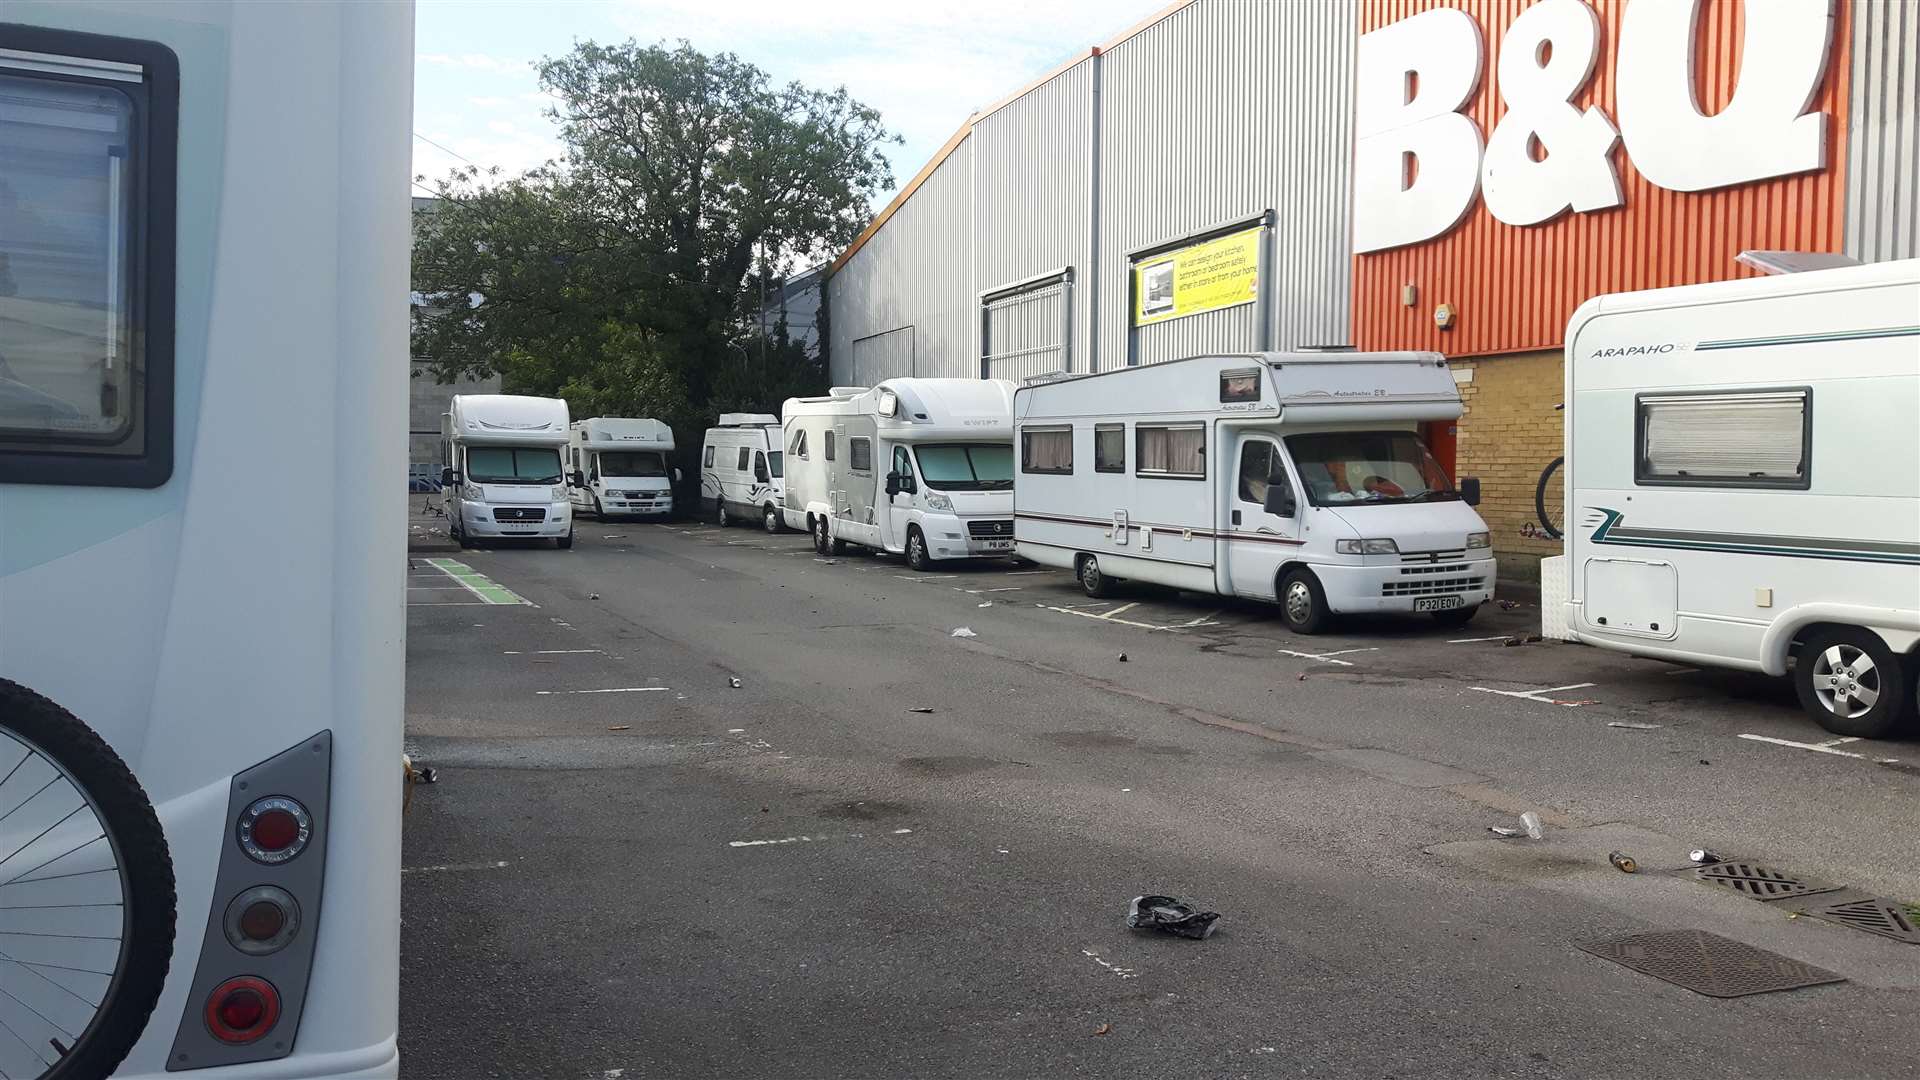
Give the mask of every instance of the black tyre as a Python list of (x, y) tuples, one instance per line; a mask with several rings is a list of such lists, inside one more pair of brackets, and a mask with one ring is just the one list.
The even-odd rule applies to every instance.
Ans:
[(603, 522), (607, 520), (601, 501), (598, 496), (594, 496), (592, 510), (596, 519)]
[(574, 534), (571, 528), (568, 534), (555, 540), (556, 548), (563, 550), (569, 550), (573, 548), (574, 544)]
[(1281, 581), (1278, 593), (1284, 622), (1292, 632), (1304, 635), (1312, 635), (1322, 632), (1331, 620), (1323, 590), (1315, 575), (1305, 568), (1297, 568), (1287, 574)]
[[(42, 800), (78, 807), (50, 830), (20, 829), (0, 847), (0, 907), (26, 919), (37, 912), (73, 910), (48, 926), (61, 925), (61, 933), (34, 933), (43, 962), (30, 966), (0, 953), (0, 985), (32, 1015), (56, 1014), (60, 1033), (16, 1032), (41, 1071), (8, 1073), (45, 1080), (91, 1080), (111, 1074), (126, 1056), (150, 1020), (169, 968), (176, 921), (175, 880), (163, 832), (149, 800), (126, 765), (92, 730), (60, 706), (12, 681), (0, 681), (0, 799), (15, 808), (14, 813), (32, 813)], [(59, 943), (70, 939), (78, 946), (71, 966), (93, 969), (101, 948), (117, 948), (99, 1004), (76, 996), (45, 975), (65, 967)], [(118, 905), (102, 903), (101, 876), (110, 872), (118, 880)], [(97, 867), (101, 837), (111, 853), (110, 867)], [(81, 925), (80, 915), (106, 911)], [(75, 926), (95, 932), (74, 935)], [(76, 890), (88, 880), (86, 896)]]
[(456, 514), (449, 526), (450, 533), (457, 542), (460, 548), (464, 550), (473, 548), (473, 544), (465, 529), (459, 525), (459, 519)]
[(1543, 469), (1536, 486), (1535, 499), (1536, 512), (1544, 533), (1548, 539), (1562, 539), (1562, 532), (1554, 523), (1554, 517), (1548, 513), (1546, 496), (1555, 473), (1563, 465), (1564, 457), (1557, 457)]
[(1819, 725), (1834, 734), (1862, 738), (1885, 738), (1899, 733), (1908, 723), (1907, 702), (1911, 686), (1903, 658), (1891, 651), (1874, 632), (1852, 627), (1833, 627), (1816, 632), (1801, 643), (1792, 678), (1802, 706)]
[(1473, 620), (1481, 605), (1476, 604), (1467, 606), (1439, 611), (1431, 613), (1435, 622), (1444, 627), (1455, 628), (1464, 626)]
[(780, 510), (772, 504), (767, 504), (763, 509), (763, 529), (769, 534), (778, 534), (784, 531)]
[(933, 566), (922, 531), (916, 526), (911, 526), (908, 532), (906, 548), (906, 560), (909, 567), (916, 571), (927, 571)]
[(1114, 579), (1105, 576), (1100, 568), (1096, 557), (1089, 555), (1081, 558), (1077, 568), (1077, 577), (1085, 594), (1092, 598), (1105, 598), (1113, 595)]
[(829, 527), (827, 521), (824, 517), (814, 517), (812, 525), (813, 545), (817, 554), (824, 556), (829, 553)]
[(716, 500), (715, 524), (720, 528), (729, 528), (733, 522), (724, 500)]

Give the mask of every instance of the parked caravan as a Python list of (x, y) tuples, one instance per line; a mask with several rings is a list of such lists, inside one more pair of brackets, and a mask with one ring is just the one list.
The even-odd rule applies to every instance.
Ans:
[(572, 516), (562, 456), (569, 439), (569, 419), (565, 400), (509, 395), (455, 395), (443, 420), (447, 464), (442, 477), (451, 534), (465, 547), (482, 538), (517, 537), (551, 538), (560, 549), (573, 546)]
[(1439, 353), (1320, 351), (1199, 357), (1084, 376), (1063, 376), (1021, 387), (1014, 401), (1020, 472), (1014, 494), (1018, 553), (1035, 562), (1073, 570), (1089, 596), (1106, 595), (1114, 579), (1135, 579), (1182, 589), (1279, 602), (1286, 625), (1298, 633), (1318, 633), (1334, 615), (1361, 612), (1429, 613), (1447, 625), (1464, 625), (1494, 592), (1496, 573), (1487, 527), (1475, 511), (1479, 483), (1468, 479), (1458, 491), (1417, 434), (1419, 422), (1457, 420), (1463, 409), (1451, 372)]
[(719, 415), (718, 426), (706, 430), (701, 457), (701, 512), (723, 527), (741, 520), (757, 520), (769, 534), (782, 530), (783, 473), (784, 469), (779, 418), (769, 414), (727, 413)]
[(679, 471), (673, 464), (674, 440), (671, 428), (660, 420), (645, 418), (590, 418), (571, 424), (567, 463), (570, 499), (576, 513), (591, 512), (601, 520), (622, 516), (669, 515), (673, 509), (673, 485), (678, 481)]
[(898, 378), (870, 388), (835, 388), (825, 397), (789, 399), (783, 407), (784, 436), (790, 470), (784, 514), (789, 527), (808, 529), (822, 553), (844, 550), (848, 543), (904, 555), (912, 569), (926, 570), (935, 560), (1013, 554), (1013, 383), (1005, 380)]
[(1578, 641), (1644, 656), (1792, 676), (1802, 704), (1820, 725), (1839, 735), (1881, 738), (1910, 723), (1920, 657), (1920, 259), (1600, 297), (1577, 309), (1566, 334), (1564, 618)]

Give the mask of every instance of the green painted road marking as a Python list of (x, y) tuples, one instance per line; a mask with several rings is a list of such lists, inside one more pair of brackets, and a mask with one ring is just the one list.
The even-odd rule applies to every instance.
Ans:
[(487, 576), (468, 565), (456, 560), (436, 558), (426, 560), (427, 564), (447, 575), (488, 604), (533, 606), (530, 602), (491, 580)]

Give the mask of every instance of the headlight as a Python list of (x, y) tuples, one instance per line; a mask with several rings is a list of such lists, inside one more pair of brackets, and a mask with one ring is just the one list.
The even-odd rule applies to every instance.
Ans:
[(1468, 534), (1466, 544), (1467, 549), (1484, 549), (1490, 547), (1490, 532), (1482, 531)]
[(464, 499), (476, 501), (485, 501), (484, 489), (480, 485), (474, 484), (465, 484), (461, 494)]
[(954, 509), (950, 498), (944, 494), (929, 491), (926, 495), (926, 504), (929, 509), (939, 511), (950, 512)]
[(1390, 539), (1350, 539), (1335, 541), (1335, 553), (1352, 555), (1363, 554), (1398, 554), (1396, 542)]
[(568, 489), (566, 485), (560, 484), (552, 487), (551, 492), (551, 497), (553, 501), (564, 501), (568, 499)]

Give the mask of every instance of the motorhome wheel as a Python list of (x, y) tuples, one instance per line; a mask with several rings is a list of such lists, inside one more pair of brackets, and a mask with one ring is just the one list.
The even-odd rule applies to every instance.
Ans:
[(732, 520), (723, 500), (715, 502), (717, 506), (715, 520), (716, 525), (721, 528), (727, 528), (732, 524)]
[(572, 548), (574, 544), (574, 535), (571, 529), (564, 537), (556, 538), (556, 548), (563, 550), (567, 550)]
[(931, 563), (922, 532), (918, 527), (910, 527), (907, 538), (906, 559), (909, 567), (916, 571), (924, 571), (930, 568)]
[(1324, 629), (1328, 620), (1328, 612), (1323, 589), (1315, 576), (1308, 570), (1301, 568), (1291, 571), (1282, 581), (1279, 592), (1284, 620), (1291, 631), (1305, 635), (1317, 634)]
[(601, 501), (597, 495), (593, 497), (593, 512), (597, 520), (606, 521), (606, 516), (602, 506)]
[(1086, 556), (1081, 559), (1078, 576), (1084, 592), (1091, 598), (1104, 598), (1112, 594), (1112, 581), (1101, 572), (1096, 557)]
[(782, 530), (782, 524), (779, 510), (771, 504), (764, 506), (763, 517), (763, 527), (768, 534), (779, 534)]
[(1902, 661), (1874, 632), (1854, 627), (1834, 627), (1813, 634), (1801, 643), (1792, 676), (1802, 705), (1820, 726), (1838, 735), (1862, 738), (1881, 738), (1895, 735), (1906, 721), (1905, 710), (1909, 685)]

